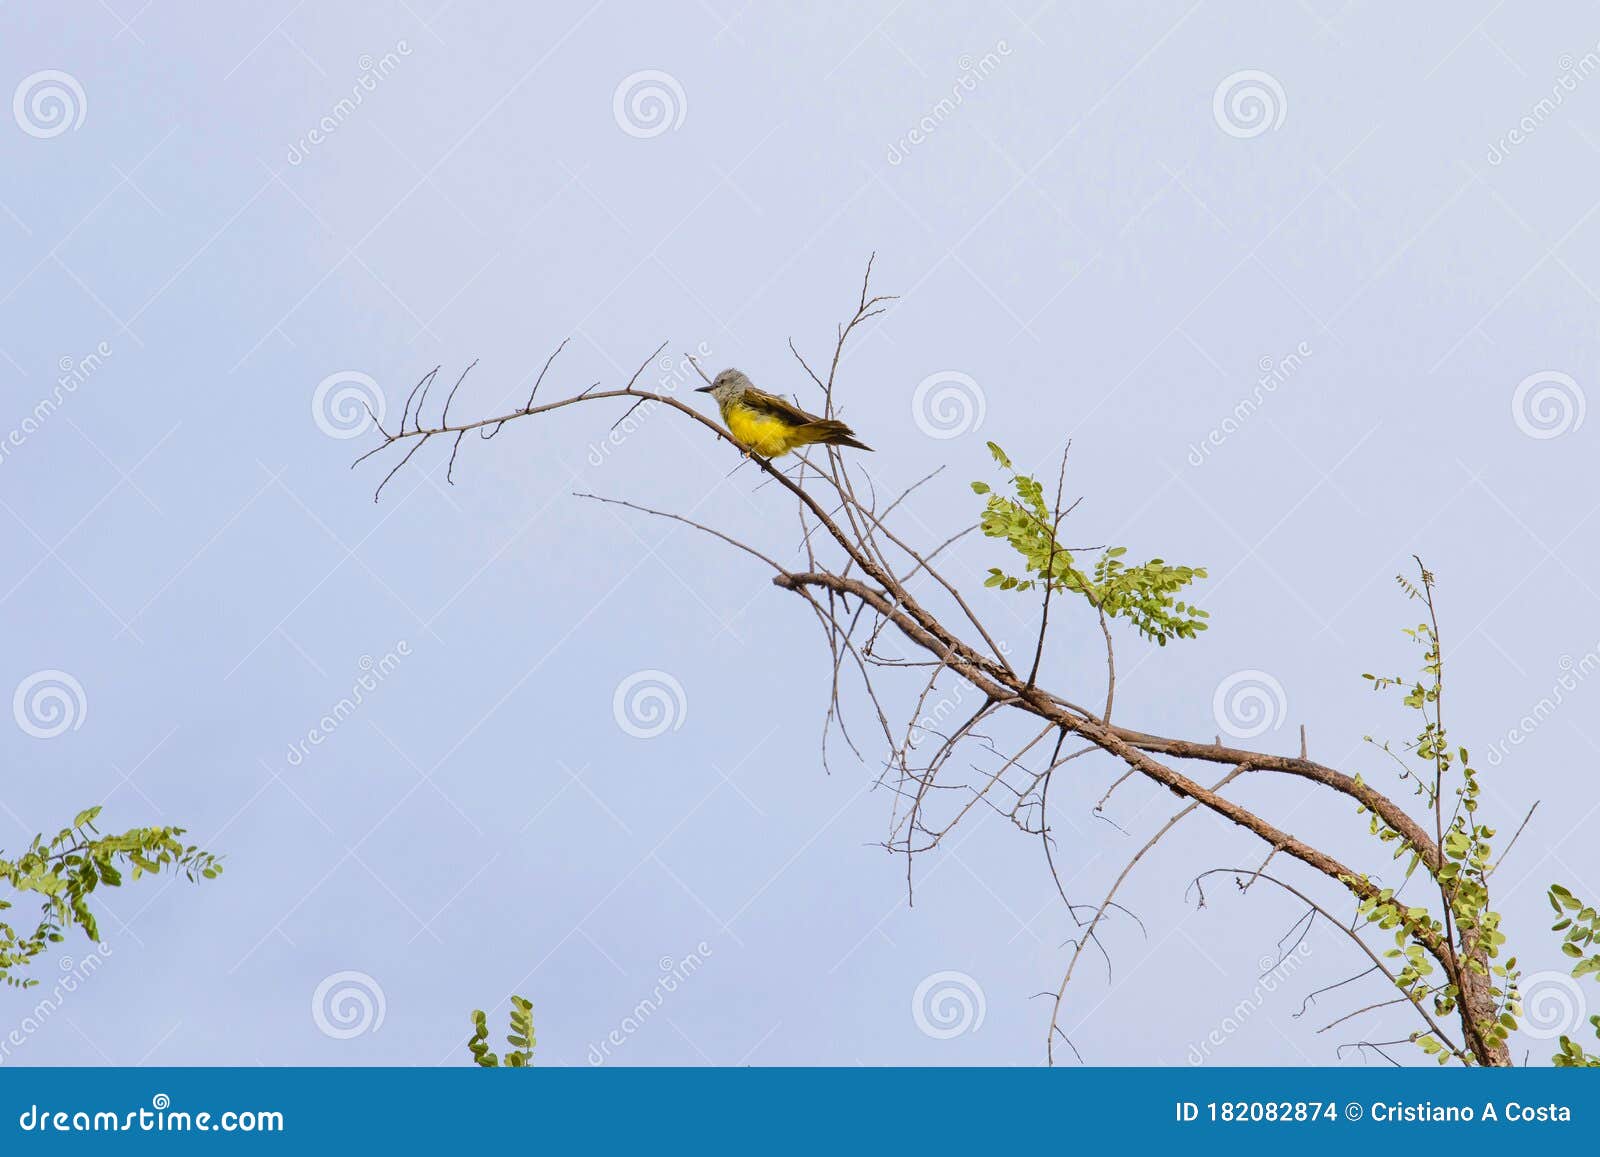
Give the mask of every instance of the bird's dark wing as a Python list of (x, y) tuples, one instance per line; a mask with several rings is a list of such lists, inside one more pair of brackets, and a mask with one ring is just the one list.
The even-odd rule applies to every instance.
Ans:
[(802, 425), (821, 421), (818, 417), (807, 412), (781, 398), (749, 386), (740, 397), (740, 401), (754, 409), (773, 415), (788, 423)]

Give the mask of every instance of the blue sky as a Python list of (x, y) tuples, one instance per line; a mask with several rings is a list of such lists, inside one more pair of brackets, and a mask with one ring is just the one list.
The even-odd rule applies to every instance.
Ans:
[[(1588, 6), (1144, 5), (699, 6), (388, 4), (109, 4), (0, 7), (0, 87), (16, 96), (0, 130), (0, 442), (0, 617), (7, 641), (0, 690), (60, 688), (66, 724), (24, 694), (3, 743), (0, 848), (101, 801), (108, 827), (181, 822), (229, 865), (214, 885), (145, 884), (105, 898), (107, 957), (4, 1063), (459, 1064), (470, 1008), (533, 999), (543, 1062), (627, 1064), (1035, 1064), (1072, 931), (1034, 841), (988, 814), (924, 867), (910, 908), (901, 863), (881, 851), (892, 799), (841, 745), (820, 765), (827, 653), (808, 612), (747, 560), (688, 529), (572, 498), (587, 490), (686, 512), (777, 553), (796, 549), (794, 512), (720, 447), (668, 412), (608, 443), (612, 413), (584, 406), (464, 447), (452, 487), (432, 446), (386, 489), (328, 399), (355, 388), (396, 410), (423, 372), (478, 362), (453, 411), (486, 415), (521, 400), (549, 353), (568, 338), (547, 389), (621, 383), (662, 341), (807, 401), (787, 340), (822, 359), (876, 250), (876, 287), (901, 299), (866, 330), (841, 369), (840, 399), (885, 492), (947, 468), (904, 508), (906, 532), (934, 544), (971, 519), (992, 438), (1023, 464), (1052, 462), (1070, 436), (1076, 535), (1210, 568), (1207, 635), (1157, 652), (1126, 638), (1117, 712), (1131, 727), (1209, 738), (1217, 689), (1241, 671), (1269, 690), (1264, 747), (1293, 751), (1303, 722), (1314, 756), (1381, 777), (1364, 735), (1404, 739), (1410, 722), (1358, 676), (1410, 668), (1409, 605), (1392, 580), (1417, 551), (1439, 575), (1456, 737), (1480, 753), (1506, 742), (1487, 791), (1504, 830), (1544, 801), (1498, 881), (1525, 968), (1557, 969), (1542, 893), (1552, 879), (1597, 892), (1592, 658), (1600, 644), (1593, 454), (1600, 217), (1591, 175), (1600, 146), (1600, 22)], [(1084, 972), (1063, 1019), (1087, 1062), (1182, 1064), (1244, 1002), (1252, 1012), (1203, 1052), (1211, 1064), (1361, 1063), (1334, 1046), (1399, 1024), (1317, 1034), (1343, 1007), (1303, 996), (1362, 967), (1339, 937), (1319, 928), (1289, 983), (1262, 993), (1257, 968), (1298, 914), (1283, 896), (1186, 891), (1199, 871), (1260, 861), (1251, 840), (1197, 815), (1141, 866), (1126, 895), (1145, 923), (1111, 927), (1112, 968)], [(1077, 900), (1094, 901), (1175, 802), (1161, 789), (1130, 783), (1103, 820), (1091, 813), (1117, 769), (1087, 761), (1056, 789), (1058, 860)], [(1347, 857), (1367, 855), (1363, 823), (1342, 803), (1263, 781), (1238, 797)], [(1099, 695), (1098, 630), (1065, 620), (1044, 665), (1052, 686)], [(1030, 602), (981, 591), (975, 601), (1010, 647), (1032, 648)], [(950, 573), (972, 589), (1001, 557), (971, 539), (949, 553)], [(945, 1034), (914, 1003), (949, 988), (960, 1031)], [(47, 991), (91, 950), (75, 941), (39, 969)], [(0, 1000), (0, 1038), (29, 1013)], [(365, 675), (359, 708), (324, 723)], [(627, 714), (639, 687), (665, 716)]]

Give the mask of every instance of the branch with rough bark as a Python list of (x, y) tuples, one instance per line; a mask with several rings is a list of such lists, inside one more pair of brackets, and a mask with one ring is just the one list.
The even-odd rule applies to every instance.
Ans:
[[(1020, 672), (967, 594), (940, 568), (944, 554), (972, 525), (931, 547), (914, 546), (900, 516), (902, 505), (933, 473), (898, 494), (878, 494), (877, 480), (860, 461), (829, 445), (796, 457), (791, 465), (749, 458), (763, 482), (786, 492), (798, 514), (799, 539), (792, 560), (780, 560), (747, 544), (737, 532), (618, 497), (580, 496), (693, 527), (761, 564), (775, 586), (800, 598), (820, 626), (831, 662), (821, 747), (824, 764), (835, 732), (863, 759), (863, 741), (846, 720), (858, 690), (873, 732), (881, 732), (879, 781), (893, 796), (884, 848), (904, 858), (908, 893), (914, 885), (914, 863), (983, 808), (1042, 843), (1050, 875), (1071, 919), (1081, 928), (1054, 999), (1045, 1052), (1053, 1060), (1069, 983), (1086, 944), (1096, 943), (1121, 886), (1148, 851), (1184, 816), (1203, 810), (1256, 837), (1267, 854), (1260, 868), (1239, 875), (1269, 881), (1308, 905), (1307, 918), (1335, 924), (1374, 963), (1362, 973), (1393, 986), (1396, 976), (1374, 955), (1363, 933), (1378, 920), (1343, 922), (1331, 914), (1336, 900), (1312, 898), (1312, 887), (1390, 916), (1392, 896), (1364, 873), (1231, 798), (1225, 791), (1242, 776), (1289, 776), (1346, 799), (1402, 842), (1435, 881), (1446, 871), (1442, 766), (1429, 804), (1436, 813), (1431, 826), (1358, 775), (1306, 758), (1251, 751), (1210, 741), (1169, 738), (1111, 722), (1117, 670), (1110, 613), (1093, 595), (1085, 595), (1105, 641), (1105, 688), (1047, 689), (1041, 675), (1050, 630), (1066, 612), (1067, 591), (1095, 590), (1091, 577), (1058, 558), (1057, 539), (1075, 504), (1065, 501), (1066, 450), (1053, 503), (1037, 529), (1049, 538), (1036, 635)], [(1165, 786), (1186, 804), (1140, 849), (1099, 903), (1072, 902), (1055, 869), (1047, 807), (1052, 779), (1089, 765), (1074, 762), (1089, 753), (1111, 757), (1125, 773)], [(467, 376), (464, 372), (428, 417), (437, 368), (408, 395), (399, 421), (360, 462), (390, 451), (396, 458), (374, 494), (431, 442), (449, 443), (449, 477), (468, 434), (490, 440), (507, 425), (583, 404), (623, 410), (623, 419), (643, 404), (660, 407), (701, 434), (741, 450), (715, 420), (666, 391), (639, 384), (664, 343), (621, 385), (602, 389), (598, 383), (547, 401), (539, 397), (560, 347), (549, 357), (522, 406), (490, 417), (451, 420), (451, 407)], [(1420, 1034), (1433, 1034), (1450, 1055), (1474, 1064), (1509, 1065), (1509, 1050), (1490, 1027), (1500, 1007), (1482, 939), (1452, 923), (1452, 889), (1442, 883), (1437, 901), (1444, 924), (1401, 914), (1400, 927), (1445, 977), (1430, 993), (1452, 987), (1461, 1043), (1455, 1044), (1420, 999), (1404, 999), (1418, 1014)], [(870, 261), (851, 315), (836, 331), (823, 375), (789, 342), (824, 417), (834, 417), (837, 382), (850, 338), (893, 299), (872, 293)], [(1302, 887), (1262, 872), (1275, 856), (1297, 862), (1309, 877)], [(994, 736), (1003, 721), (1031, 719), (1025, 744), (1002, 748)], [(1226, 765), (1228, 772), (1209, 786), (1196, 777), (1202, 764)], [(1080, 698), (1104, 703), (1098, 710), (1080, 705)], [(928, 704), (943, 686), (937, 712)], [(894, 708), (896, 694), (910, 710)]]

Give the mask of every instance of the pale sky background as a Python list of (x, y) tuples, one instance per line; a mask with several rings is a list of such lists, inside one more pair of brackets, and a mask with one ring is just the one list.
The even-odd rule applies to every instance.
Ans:
[[(1527, 972), (1561, 968), (1542, 891), (1553, 879), (1600, 894), (1594, 815), (1600, 680), (1580, 682), (1497, 768), (1486, 755), (1600, 640), (1593, 460), (1600, 419), (1581, 420), (1600, 360), (1600, 78), (1594, 6), (1287, 4), (739, 6), (437, 3), (198, 5), (107, 3), (0, 6), (0, 96), (52, 84), (74, 107), (66, 123), (22, 99), (0, 122), (0, 433), (19, 430), (61, 372), (106, 345), (96, 371), (0, 460), (0, 693), (57, 670), (82, 687), (62, 735), (1, 727), (0, 848), (103, 801), (106, 828), (177, 822), (228, 860), (224, 878), (200, 888), (144, 882), (102, 899), (110, 957), (4, 1063), (460, 1064), (469, 1010), (521, 991), (535, 1002), (540, 1062), (580, 1064), (655, 988), (662, 959), (701, 963), (610, 1056), (620, 1064), (1037, 1064), (1072, 925), (1051, 888), (1037, 842), (988, 814), (920, 868), (916, 907), (905, 905), (903, 864), (881, 852), (891, 799), (840, 745), (829, 776), (818, 759), (827, 652), (805, 606), (714, 540), (568, 496), (589, 489), (683, 511), (780, 552), (795, 547), (793, 511), (686, 423), (658, 414), (608, 454), (591, 453), (617, 412), (587, 407), (464, 446), (452, 489), (433, 445), (372, 504), (383, 466), (348, 467), (371, 440), (329, 437), (312, 413), (318, 382), (346, 371), (371, 376), (393, 411), (423, 371), (480, 360), (453, 413), (495, 413), (568, 336), (547, 389), (618, 383), (664, 339), (809, 401), (785, 341), (823, 358), (875, 249), (878, 287), (903, 298), (868, 330), (841, 370), (841, 399), (885, 491), (948, 466), (906, 509), (905, 531), (930, 545), (971, 519), (991, 437), (1026, 465), (1050, 461), (1071, 436), (1075, 537), (1208, 567), (1209, 633), (1158, 653), (1124, 638), (1121, 723), (1210, 738), (1215, 688), (1240, 670), (1269, 673), (1287, 702), (1257, 745), (1293, 751), (1303, 721), (1315, 756), (1392, 785), (1362, 735), (1406, 738), (1412, 721), (1358, 677), (1414, 665), (1400, 628), (1418, 619), (1392, 580), (1415, 550), (1439, 573), (1455, 738), (1476, 751), (1503, 831), (1544, 800), (1496, 886)], [(1206, 867), (1257, 864), (1261, 848), (1197, 814), (1140, 867), (1124, 895), (1146, 924), (1109, 927), (1114, 976), (1086, 961), (1062, 1022), (1089, 1064), (1179, 1064), (1243, 1002), (1251, 1013), (1206, 1054), (1221, 1064), (1338, 1063), (1337, 1044), (1410, 1031), (1376, 1016), (1318, 1035), (1321, 1024), (1386, 993), (1354, 986), (1297, 1016), (1306, 993), (1365, 967), (1346, 941), (1318, 928), (1290, 982), (1263, 993), (1257, 967), (1298, 914), (1286, 897), (1217, 882), (1198, 911), (1185, 885)], [(1060, 864), (1075, 900), (1092, 902), (1177, 801), (1144, 783), (1120, 790), (1105, 822), (1090, 814), (1116, 769), (1082, 760), (1052, 793)], [(1384, 864), (1344, 800), (1252, 781), (1236, 797), (1351, 859)], [(634, 738), (613, 717), (616, 688), (638, 671), (665, 671), (683, 692), (663, 735)], [(1066, 620), (1045, 666), (1053, 687), (1085, 700), (1101, 694), (1097, 630)], [(919, 984), (948, 971), (983, 1005), (951, 1037), (923, 1031), (912, 1011)], [(288, 757), (372, 659), (409, 650), (358, 711), (296, 765)], [(913, 406), (919, 382), (964, 374), (983, 406), (933, 438)], [(1304, 348), (1298, 369), (1196, 466), (1190, 456), (1273, 364)], [(76, 937), (38, 967), (40, 993), (0, 995), (1, 1038), (90, 946)], [(1032, 647), (1033, 604), (983, 591), (975, 601), (1014, 648)], [(643, 71), (670, 103), (669, 123), (630, 122), (624, 82)], [(374, 1005), (344, 1036), (313, 999), (350, 983)], [(1232, 119), (1223, 85), (1240, 72), (1269, 102), (1265, 120)], [(950, 572), (974, 589), (999, 552), (979, 539), (952, 552)], [(347, 116), (335, 110), (385, 53), (394, 64)], [(1296, 873), (1341, 913), (1337, 890)], [(1567, 404), (1533, 414), (1546, 387)]]

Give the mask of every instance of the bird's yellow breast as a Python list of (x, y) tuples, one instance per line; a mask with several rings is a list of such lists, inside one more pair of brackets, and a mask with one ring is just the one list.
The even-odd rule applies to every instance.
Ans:
[(805, 443), (799, 428), (770, 413), (734, 401), (722, 406), (723, 418), (730, 432), (745, 447), (764, 458), (776, 458)]

